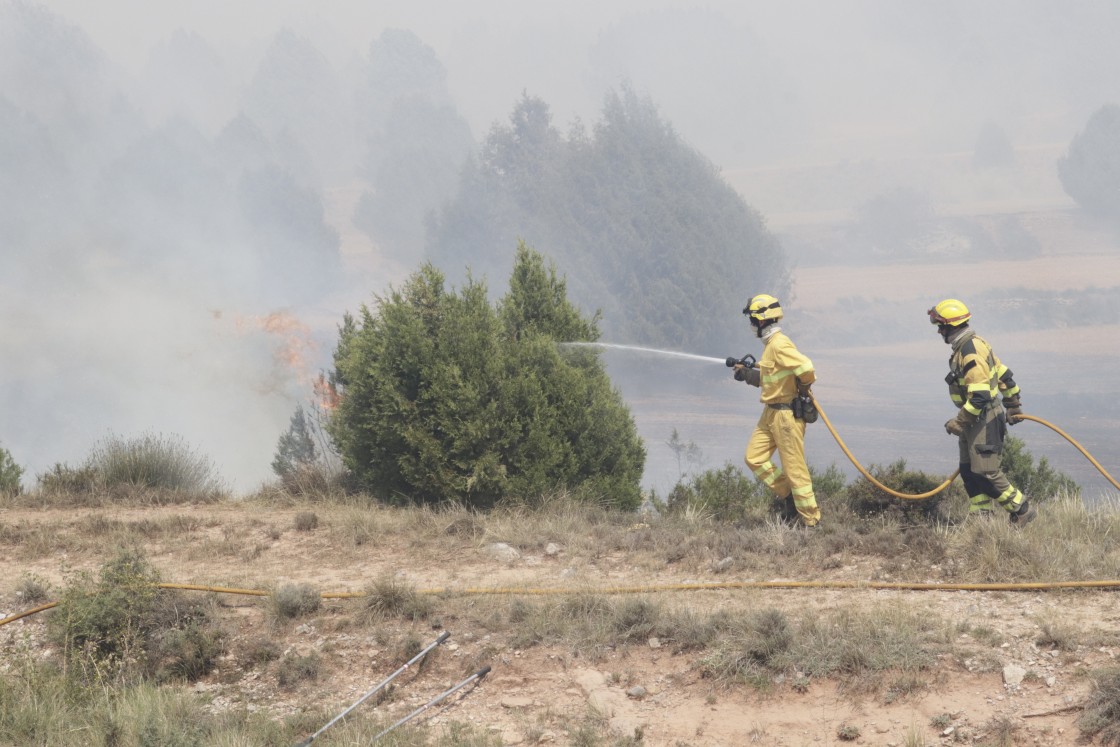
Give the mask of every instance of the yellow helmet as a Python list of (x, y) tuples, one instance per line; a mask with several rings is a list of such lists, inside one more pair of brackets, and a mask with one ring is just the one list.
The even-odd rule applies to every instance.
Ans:
[(946, 299), (937, 304), (927, 312), (930, 318), (931, 323), (937, 325), (945, 325), (956, 327), (966, 323), (970, 320), (971, 314), (964, 303), (956, 299)]
[(778, 299), (770, 295), (764, 294), (760, 294), (753, 297), (746, 308), (744, 308), (743, 313), (749, 316), (753, 323), (757, 324), (763, 321), (782, 319), (783, 314)]

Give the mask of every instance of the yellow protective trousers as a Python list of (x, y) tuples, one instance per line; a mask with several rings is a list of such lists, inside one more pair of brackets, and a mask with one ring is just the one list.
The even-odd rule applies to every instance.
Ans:
[[(754, 475), (760, 480), (780, 499), (792, 494), (796, 509), (807, 527), (815, 525), (821, 518), (804, 452), (805, 423), (794, 418), (791, 410), (766, 406), (748, 442), (745, 453), (745, 462)], [(776, 465), (770, 460), (776, 450), (780, 458), (781, 466)]]

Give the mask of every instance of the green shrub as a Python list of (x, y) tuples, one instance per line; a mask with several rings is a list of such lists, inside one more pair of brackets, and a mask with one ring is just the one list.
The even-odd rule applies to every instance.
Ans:
[(227, 651), (224, 633), (203, 621), (161, 632), (153, 640), (154, 644), (148, 654), (152, 657), (150, 668), (157, 679), (178, 679), (192, 682), (201, 678), (213, 670), (219, 658)]
[[(956, 480), (944, 490), (928, 498), (919, 500), (898, 498), (889, 494), (862, 476), (845, 488), (844, 500), (852, 511), (861, 517), (886, 516), (905, 521), (939, 522), (951, 520), (967, 502), (960, 481)], [(886, 467), (871, 464), (867, 468), (868, 473), (882, 484), (900, 493), (911, 495), (926, 493), (941, 484), (944, 480), (919, 471), (907, 470), (905, 460), (900, 459)]]
[(81, 495), (92, 493), (97, 485), (97, 472), (90, 464), (75, 468), (63, 463), (57, 463), (46, 472), (37, 475), (37, 483), (42, 492), (49, 495)]
[(1033, 500), (1044, 501), (1051, 499), (1060, 494), (1074, 496), (1080, 494), (1080, 487), (1075, 481), (1066, 475), (1051, 468), (1045, 456), (1040, 457), (1036, 467), (1030, 452), (1026, 449), (1023, 440), (1010, 436), (1005, 439), (1001, 462), (1001, 467), (1011, 483)]
[(23, 468), (18, 465), (8, 450), (4, 447), (0, 447), (0, 495), (17, 495), (22, 491), (21, 480), (23, 472)]
[(204, 495), (219, 492), (220, 485), (214, 474), (213, 466), (208, 458), (197, 453), (179, 437), (148, 434), (132, 439), (111, 436), (96, 444), (87, 461), (87, 467), (93, 470), (104, 487), (131, 486), (161, 489)]
[(809, 465), (809, 470), (813, 485), (816, 498), (838, 496), (844, 491), (847, 481), (843, 472), (833, 463), (822, 472)]
[(214, 600), (181, 594), (160, 589), (144, 622), (145, 634), (146, 675), (158, 681), (173, 680), (195, 681), (212, 671), (221, 655), (227, 651), (227, 636), (218, 623)]
[(765, 499), (769, 494), (763, 485), (733, 464), (728, 463), (718, 469), (709, 469), (675, 485), (665, 498), (664, 507), (670, 514), (693, 514), (723, 521), (742, 520), (749, 517), (762, 518), (769, 511)]
[(208, 672), (224, 649), (224, 635), (216, 626), (211, 612), (203, 601), (184, 599), (181, 595), (158, 587), (159, 575), (141, 553), (124, 549), (105, 564), (96, 579), (84, 572), (76, 574), (61, 595), (57, 609), (48, 618), (48, 635), (59, 647), (69, 670), (85, 681), (132, 681), (150, 677), (157, 680), (176, 679), (195, 679)]
[(145, 623), (152, 611), (157, 593), (158, 573), (138, 552), (122, 551), (102, 567), (99, 578), (94, 579), (87, 573), (79, 573), (63, 592), (58, 608), (47, 620), (51, 638), (60, 646), (65, 659), (89, 680), (136, 675), (143, 667)]
[(594, 351), (577, 349), (561, 353), (556, 342), (596, 340), (596, 320), (587, 320), (567, 301), (565, 284), (540, 256), (521, 244), (507, 295), (492, 308), (485, 285), (471, 281), (459, 292), (446, 290), (443, 275), (428, 263), (399, 290), (380, 300), (375, 310), (363, 307), (360, 323), (347, 316), (335, 356), (341, 401), (327, 425), (349, 471), (384, 500), (426, 503), (454, 502), (487, 509), (501, 500), (532, 502), (560, 488), (570, 488), (578, 495), (624, 508), (636, 508), (641, 500), (639, 484), (645, 455), (632, 418)]

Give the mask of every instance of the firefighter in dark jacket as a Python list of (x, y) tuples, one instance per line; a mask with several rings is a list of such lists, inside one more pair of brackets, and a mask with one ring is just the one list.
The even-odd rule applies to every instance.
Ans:
[(928, 310), (930, 321), (936, 326), (941, 337), (952, 349), (946, 380), (953, 403), (959, 408), (956, 416), (945, 424), (946, 432), (959, 438), (960, 474), (970, 501), (970, 516), (990, 516), (997, 506), (1007, 511), (1012, 524), (1021, 527), (1035, 518), (1038, 509), (1008, 479), (1001, 469), (1001, 457), (1007, 425), (1020, 422), (1022, 413), (1019, 387), (1015, 382), (1011, 372), (997, 357), (989, 344), (969, 327), (970, 313), (965, 304), (956, 299), (945, 299)]

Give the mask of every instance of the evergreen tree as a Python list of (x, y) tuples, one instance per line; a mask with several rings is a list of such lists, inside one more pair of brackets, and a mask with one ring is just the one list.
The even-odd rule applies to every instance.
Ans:
[(600, 308), (612, 339), (690, 349), (721, 350), (741, 333), (739, 312), (750, 294), (764, 290), (782, 296), (790, 286), (784, 251), (760, 218), (720, 176), (715, 166), (682, 141), (649, 100), (627, 87), (607, 97), (602, 117), (589, 134), (577, 122), (566, 135), (553, 126), (548, 105), (524, 94), (505, 125), (495, 126), (463, 173), (457, 198), (445, 207), (429, 235), (428, 256), (442, 266), (453, 266), (469, 255), (472, 270), (488, 276), (505, 275), (515, 259), (508, 248), (520, 237), (548, 250), (569, 273), (572, 300), (586, 308)]
[(456, 501), (487, 508), (503, 500), (533, 502), (553, 489), (572, 489), (587, 497), (629, 509), (638, 506), (644, 451), (629, 413), (594, 352), (562, 352), (557, 342), (593, 341), (599, 336), (595, 320), (584, 319), (566, 298), (565, 282), (534, 251), (520, 245), (509, 292), (496, 307), (488, 302), (486, 285), (470, 278), (460, 291), (446, 289), (444, 277), (432, 264), (426, 264), (403, 285), (342, 326), (335, 362), (343, 399), (327, 427), (352, 474), (384, 500), (429, 503)]
[(275, 457), (271, 464), (273, 472), (280, 477), (284, 477), (315, 463), (318, 458), (318, 454), (303, 407), (299, 405), (291, 417), (288, 431), (279, 438)]
[(1065, 156), (1058, 161), (1058, 173), (1064, 189), (1084, 210), (1097, 216), (1120, 220), (1120, 106), (1111, 104), (1102, 107), (1092, 114), (1083, 131), (1074, 137)]

